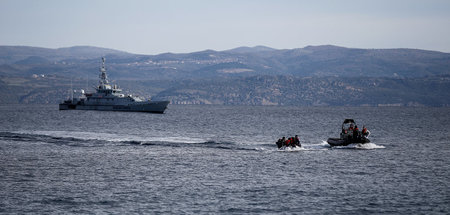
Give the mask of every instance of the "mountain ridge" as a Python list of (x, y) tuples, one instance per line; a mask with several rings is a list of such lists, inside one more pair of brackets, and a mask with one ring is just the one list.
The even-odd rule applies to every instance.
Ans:
[[(55, 49), (21, 46), (0, 46), (0, 65), (6, 65), (16, 68), (16, 75), (27, 75), (33, 71), (44, 71), (50, 74), (90, 76), (94, 66), (98, 66), (101, 57), (106, 57), (111, 74), (120, 79), (126, 78), (147, 79), (173, 79), (214, 77), (248, 75), (244, 72), (223, 72), (227, 71), (251, 71), (255, 75), (291, 75), (301, 77), (325, 77), (329, 76), (346, 77), (362, 76), (367, 77), (420, 77), (450, 74), (450, 53), (413, 49), (364, 49), (348, 48), (330, 45), (308, 46), (303, 48), (287, 49), (274, 49), (265, 46), (243, 47), (222, 51), (217, 51), (209, 49), (196, 52), (176, 54), (172, 53), (166, 53), (155, 55), (138, 55), (111, 49), (88, 46), (78, 46)], [(0, 66), (0, 74), (8, 74), (8, 70), (2, 70)]]
[(243, 46), (227, 50), (225, 50), (225, 52), (238, 53), (247, 53), (258, 52), (267, 51), (271, 51), (278, 50), (267, 46), (258, 45), (258, 46), (249, 47), (247, 46)]
[(65, 58), (80, 58), (84, 59), (96, 57), (103, 55), (128, 55), (129, 53), (122, 51), (106, 48), (97, 47), (93, 46), (77, 46), (58, 48), (54, 49), (52, 48), (48, 48), (29, 46), (0, 46), (0, 64), (14, 64), (15, 62), (23, 60), (29, 57), (36, 56), (44, 58), (48, 58), (49, 61), (55, 61), (62, 60)]
[(348, 48), (330, 45), (323, 45), (292, 49), (274, 49), (262, 46), (244, 47), (224, 51), (206, 50), (189, 53), (166, 53), (155, 55), (137, 55), (116, 50), (85, 46), (80, 46), (57, 49), (0, 46), (0, 103), (57, 103), (66, 97), (71, 81), (79, 88), (84, 88), (89, 83), (96, 83), (101, 62), (101, 57), (106, 57), (106, 66), (109, 78), (118, 82), (129, 93), (152, 96), (156, 99), (169, 99), (174, 104), (206, 104), (251, 105), (354, 106), (450, 106), (450, 59), (450, 53), (413, 49), (364, 49)]

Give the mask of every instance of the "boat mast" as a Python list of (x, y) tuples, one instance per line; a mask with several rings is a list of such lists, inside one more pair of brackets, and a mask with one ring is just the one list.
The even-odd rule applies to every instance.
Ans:
[(89, 84), (89, 78), (90, 77), (86, 76), (86, 89), (85, 87), (87, 93), (88, 90)]
[(100, 69), (100, 78), (99, 82), (101, 90), (102, 89), (104, 89), (106, 84), (110, 83), (109, 82), (107, 78), (106, 70), (105, 65), (105, 59), (106, 58), (102, 57), (102, 65)]
[(71, 100), (73, 104), (73, 85), (72, 76), (71, 78)]

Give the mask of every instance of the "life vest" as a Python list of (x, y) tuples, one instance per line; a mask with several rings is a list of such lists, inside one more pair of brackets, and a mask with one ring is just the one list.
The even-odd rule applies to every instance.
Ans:
[(367, 128), (364, 128), (362, 131), (363, 134), (367, 133)]

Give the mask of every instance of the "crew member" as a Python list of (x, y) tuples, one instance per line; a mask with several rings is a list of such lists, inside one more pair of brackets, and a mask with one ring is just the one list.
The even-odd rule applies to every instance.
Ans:
[(362, 134), (364, 137), (368, 137), (370, 133), (366, 127), (364, 125), (363, 127)]
[(289, 140), (290, 138), (290, 145), (291, 147), (295, 147), (296, 146), (295, 143), (294, 137), (290, 137)]
[(349, 131), (353, 131), (354, 127), (353, 129), (353, 124), (350, 124)]
[(283, 142), (281, 138), (277, 140), (279, 141), (276, 142), (277, 147), (280, 148), (282, 147)]
[(298, 135), (295, 135), (295, 145), (299, 147), (301, 147), (301, 145)]
[(290, 140), (288, 137), (285, 141), (285, 145), (287, 148), (290, 144)]
[(358, 139), (359, 130), (356, 124), (355, 127), (353, 131), (353, 139), (356, 140)]

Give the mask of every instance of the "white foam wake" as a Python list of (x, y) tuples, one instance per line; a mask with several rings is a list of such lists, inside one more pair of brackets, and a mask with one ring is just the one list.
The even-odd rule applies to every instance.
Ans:
[(359, 149), (384, 149), (385, 147), (385, 146), (374, 144), (376, 143), (366, 143), (364, 144), (356, 144), (356, 148)]
[(384, 149), (385, 147), (385, 146), (374, 144), (376, 143), (367, 143), (363, 144), (357, 143), (359, 144), (350, 144), (346, 146), (336, 146), (332, 148), (343, 149), (362, 149), (366, 150), (379, 149)]
[(206, 142), (207, 140), (199, 138), (186, 137), (172, 136), (167, 136), (163, 137), (159, 136), (139, 136), (135, 134), (127, 134), (105, 133), (97, 132), (63, 131), (20, 131), (15, 133), (23, 134), (42, 135), (54, 137), (59, 138), (74, 138), (82, 140), (97, 140), (115, 142), (131, 141), (142, 142), (159, 142), (182, 143), (199, 143)]

